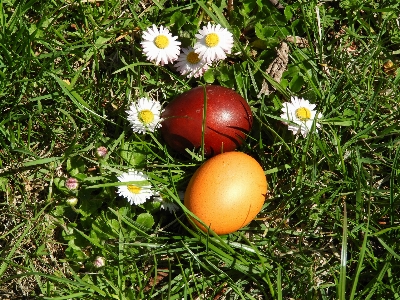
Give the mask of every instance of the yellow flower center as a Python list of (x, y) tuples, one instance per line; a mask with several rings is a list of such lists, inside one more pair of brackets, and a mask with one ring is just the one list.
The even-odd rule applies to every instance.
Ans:
[(160, 49), (164, 49), (169, 45), (169, 41), (168, 37), (167, 37), (163, 35), (158, 35), (154, 40), (154, 44)]
[(146, 125), (152, 123), (154, 119), (154, 115), (152, 111), (148, 110), (143, 110), (138, 113), (138, 117), (141, 122)]
[(139, 194), (141, 190), (141, 188), (135, 185), (128, 185), (127, 187), (130, 192), (134, 194)]
[(207, 47), (214, 47), (218, 45), (219, 41), (219, 36), (215, 33), (211, 33), (206, 36), (205, 41)]
[(193, 51), (191, 52), (187, 55), (187, 61), (191, 64), (196, 64), (200, 61), (199, 56), (198, 54)]
[(301, 108), (296, 109), (295, 113), (297, 118), (301, 120), (302, 121), (306, 121), (310, 119), (311, 117), (311, 111), (307, 108), (303, 107), (299, 107)]

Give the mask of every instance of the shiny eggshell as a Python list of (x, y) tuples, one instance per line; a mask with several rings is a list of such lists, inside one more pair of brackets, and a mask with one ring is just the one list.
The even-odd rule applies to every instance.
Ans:
[(202, 140), (203, 118), (205, 88), (207, 97), (206, 118), (204, 138), (204, 152), (206, 156), (212, 156), (218, 153), (232, 151), (241, 145), (247, 134), (251, 129), (253, 121), (251, 110), (244, 98), (234, 91), (225, 87), (213, 85), (204, 87), (202, 86), (194, 88), (180, 95), (168, 104), (165, 108), (161, 116), (163, 118), (161, 132), (164, 139), (170, 147), (179, 152), (184, 153), (186, 147), (190, 150), (201, 148)]
[[(227, 152), (215, 156), (209, 159), (195, 172), (190, 181), (186, 190), (184, 200), (184, 205), (195, 215), (214, 231), (217, 235), (227, 234), (236, 231), (251, 222), (260, 211), (264, 202), (268, 187), (266, 178), (263, 170), (259, 163), (252, 157), (242, 152)], [(201, 229), (206, 232), (206, 228), (193, 218), (191, 218), (196, 225)]]

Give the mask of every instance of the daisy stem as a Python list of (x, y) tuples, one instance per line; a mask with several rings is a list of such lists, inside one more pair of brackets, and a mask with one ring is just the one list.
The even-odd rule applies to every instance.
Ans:
[[(305, 144), (301, 158), (301, 166), (299, 169), (296, 180), (296, 185), (300, 184), (301, 186), (303, 178), (303, 174), (306, 168), (306, 162), (308, 150), (310, 146), (311, 140), (313, 138), (314, 138), (312, 134), (309, 134), (307, 137), (306, 146)], [(315, 131), (316, 127), (316, 120), (314, 119), (311, 129), (311, 133)]]
[(306, 144), (303, 150), (303, 152), (301, 158), (301, 164), (299, 169), (298, 172), (296, 180), (296, 185), (302, 185), (303, 175), (304, 171), (306, 167), (306, 161), (308, 150), (310, 145), (310, 141), (312, 137), (310, 134), (307, 139)]

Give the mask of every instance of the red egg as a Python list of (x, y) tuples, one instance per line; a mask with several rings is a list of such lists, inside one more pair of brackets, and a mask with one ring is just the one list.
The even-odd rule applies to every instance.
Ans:
[[(240, 146), (251, 129), (253, 119), (251, 110), (244, 98), (234, 91), (225, 87), (213, 85), (203, 86), (192, 89), (180, 95), (168, 104), (162, 114), (163, 121), (162, 122), (161, 132), (164, 139), (171, 148), (181, 153), (185, 152), (185, 148), (191, 150), (200, 148), (202, 143), (203, 118), (204, 106), (205, 100), (207, 101), (205, 122), (204, 141), (204, 152), (206, 156), (212, 156), (224, 152), (232, 151)], [(205, 99), (205, 91), (207, 95)]]

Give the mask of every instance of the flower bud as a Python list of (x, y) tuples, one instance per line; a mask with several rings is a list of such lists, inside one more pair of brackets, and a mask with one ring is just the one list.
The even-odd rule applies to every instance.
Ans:
[(72, 177), (71, 177), (67, 179), (65, 184), (66, 188), (67, 188), (71, 190), (73, 190), (77, 189), (79, 184), (77, 179)]
[(75, 197), (71, 197), (67, 199), (66, 202), (69, 206), (73, 207), (76, 206), (76, 205), (78, 201), (79, 200)]
[(93, 266), (96, 268), (100, 268), (105, 266), (105, 258), (103, 257), (97, 256), (93, 262)]
[(99, 158), (103, 158), (107, 155), (108, 151), (106, 147), (102, 146), (101, 146), (97, 148), (96, 152), (96, 156)]

